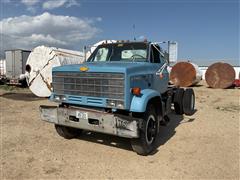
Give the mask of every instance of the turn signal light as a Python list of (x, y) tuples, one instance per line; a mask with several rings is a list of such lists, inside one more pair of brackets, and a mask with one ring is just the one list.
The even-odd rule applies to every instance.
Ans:
[(133, 94), (138, 96), (141, 95), (141, 89), (138, 87), (134, 87), (134, 89), (133, 87), (131, 91), (132, 93)]
[(164, 76), (161, 72), (159, 75), (160, 80), (161, 78), (162, 80)]

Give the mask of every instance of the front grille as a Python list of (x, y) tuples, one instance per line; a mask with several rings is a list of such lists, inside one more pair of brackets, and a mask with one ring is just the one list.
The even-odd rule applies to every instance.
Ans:
[(53, 89), (54, 93), (59, 94), (63, 94), (79, 96), (86, 96), (95, 97), (124, 100), (124, 74), (120, 73), (100, 73), (82, 72), (78, 73), (62, 72), (56, 72), (54, 73), (53, 74)]

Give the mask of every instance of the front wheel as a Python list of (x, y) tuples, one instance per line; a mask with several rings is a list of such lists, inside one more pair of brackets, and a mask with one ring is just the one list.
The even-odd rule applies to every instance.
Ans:
[(65, 138), (66, 139), (71, 139), (77, 137), (80, 133), (81, 135), (82, 130), (81, 129), (71, 128), (73, 127), (68, 127), (60, 125), (55, 124), (55, 128), (57, 132), (60, 136)]
[(156, 149), (156, 141), (158, 134), (158, 120), (156, 111), (153, 105), (151, 103), (150, 106), (149, 104), (145, 113), (144, 112), (143, 124), (143, 128), (144, 129), (140, 130), (139, 135), (140, 137), (136, 139), (131, 139), (131, 144), (133, 149), (137, 154), (142, 155), (147, 155)]

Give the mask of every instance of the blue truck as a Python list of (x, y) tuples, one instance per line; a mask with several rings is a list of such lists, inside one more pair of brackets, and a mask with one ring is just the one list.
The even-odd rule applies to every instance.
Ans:
[(133, 149), (138, 155), (147, 155), (157, 148), (157, 141), (160, 135), (159, 128), (162, 125), (166, 125), (170, 120), (168, 115), (173, 111), (181, 115), (192, 115), (195, 111), (195, 100), (194, 91), (190, 88), (186, 89), (174, 86), (169, 84), (168, 61), (168, 52), (162, 49), (160, 44), (146, 41), (138, 42), (122, 41), (118, 41), (113, 43), (107, 43), (100, 44), (83, 64), (69, 65), (54, 67), (52, 71), (52, 83), (53, 91), (49, 100), (56, 102), (57, 106), (48, 106), (44, 105), (40, 106), (41, 119), (50, 123), (54, 123), (57, 133), (64, 138), (69, 139), (76, 137), (84, 130), (98, 132), (129, 138)]

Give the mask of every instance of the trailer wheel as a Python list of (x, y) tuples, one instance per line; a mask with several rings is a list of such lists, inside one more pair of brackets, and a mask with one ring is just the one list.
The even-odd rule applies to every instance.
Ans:
[(156, 147), (156, 140), (158, 135), (157, 131), (158, 125), (158, 120), (156, 111), (154, 106), (152, 105), (154, 104), (150, 104), (149, 106), (148, 104), (146, 111), (143, 116), (143, 121), (142, 128), (139, 133), (140, 138), (135, 138), (131, 139), (131, 144), (132, 148), (137, 154), (142, 155), (147, 155), (153, 151)]
[(57, 132), (60, 136), (65, 138), (66, 139), (70, 139), (74, 138), (80, 134), (81, 134), (82, 130), (80, 129), (78, 129), (70, 127), (63, 126), (55, 124), (55, 128)]
[(188, 115), (190, 116), (194, 114), (195, 110), (195, 95), (193, 89), (186, 89), (183, 96), (183, 108), (184, 114)]
[(184, 114), (183, 107), (183, 101), (184, 89), (182, 88), (178, 88), (175, 93), (174, 96), (174, 100), (173, 98), (174, 103), (174, 107), (176, 114), (180, 115)]

